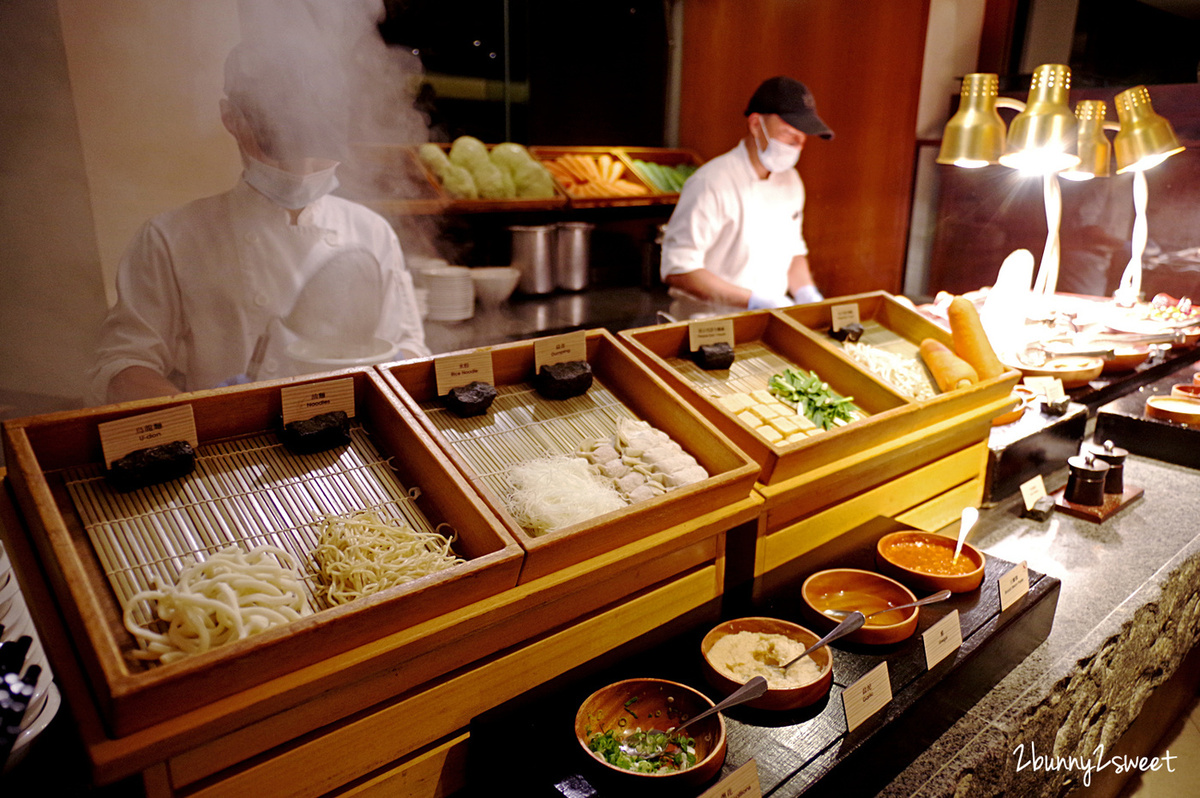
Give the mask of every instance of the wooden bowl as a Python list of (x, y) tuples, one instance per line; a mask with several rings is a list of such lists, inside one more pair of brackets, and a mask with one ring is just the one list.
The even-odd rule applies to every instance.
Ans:
[[(750, 632), (786, 636), (801, 646), (794, 656), (818, 641), (820, 636), (805, 627), (782, 620), (765, 617), (748, 617), (726, 621), (709, 631), (701, 642), (701, 652), (704, 658), (706, 677), (715, 688), (727, 694), (733, 692), (755, 674), (750, 672), (745, 679), (733, 679), (713, 661), (710, 652), (720, 639), (743, 632)], [(745, 703), (747, 707), (769, 710), (790, 710), (808, 706), (822, 699), (828, 692), (832, 683), (832, 656), (828, 647), (824, 647), (809, 655), (821, 671), (814, 680), (795, 687), (774, 687), (772, 679), (779, 676), (766, 672), (761, 673), (768, 681), (768, 690), (761, 697)]]
[(876, 545), (876, 559), (880, 570), (916, 590), (930, 593), (948, 589), (955, 593), (969, 592), (978, 588), (983, 579), (985, 558), (981, 552), (965, 541), (959, 558), (960, 572), (948, 573), (935, 564), (953, 559), (956, 539), (922, 531), (901, 531), (884, 535)]
[[(844, 568), (819, 571), (809, 576), (802, 585), (801, 594), (807, 610), (814, 623), (826, 631), (835, 627), (841, 619), (825, 614), (827, 610), (845, 611), (858, 610), (868, 615), (874, 612), (916, 601), (915, 595), (901, 583), (886, 576), (870, 571)], [(869, 619), (861, 628), (843, 639), (850, 642), (872, 645), (890, 644), (906, 639), (914, 633), (918, 624), (919, 607), (879, 615)]]
[(1063, 356), (1050, 359), (1044, 364), (1037, 367), (1020, 365), (1018, 369), (1028, 376), (1040, 376), (1057, 377), (1062, 381), (1064, 388), (1082, 387), (1099, 376), (1103, 370), (1105, 361), (1099, 357), (1071, 356)]
[(1166, 395), (1154, 395), (1147, 399), (1145, 405), (1146, 414), (1151, 417), (1186, 424), (1190, 426), (1200, 425), (1200, 400)]
[(1119, 373), (1131, 371), (1148, 359), (1151, 351), (1149, 346), (1132, 346), (1115, 348), (1111, 357), (1104, 358), (1103, 373)]
[(1000, 426), (1015, 422), (1021, 418), (1031, 403), (1036, 400), (1036, 394), (1029, 388), (1022, 385), (1014, 386), (1010, 399), (1015, 402), (1015, 407), (995, 417), (992, 421), (992, 426)]
[(1172, 386), (1171, 397), (1200, 400), (1200, 380), (1191, 384), (1177, 384)]
[(587, 698), (577, 711), (575, 721), (575, 737), (586, 756), (612, 778), (634, 780), (642, 784), (693, 786), (704, 784), (717, 774), (724, 763), (727, 747), (725, 721), (719, 712), (688, 728), (685, 733), (695, 740), (697, 762), (684, 770), (660, 774), (638, 773), (615, 766), (601, 759), (589, 749), (588, 744), (592, 737), (610, 730), (617, 732), (656, 728), (668, 731), (714, 705), (712, 701), (695, 689), (672, 681), (650, 678), (635, 678), (614, 683), (600, 689)]

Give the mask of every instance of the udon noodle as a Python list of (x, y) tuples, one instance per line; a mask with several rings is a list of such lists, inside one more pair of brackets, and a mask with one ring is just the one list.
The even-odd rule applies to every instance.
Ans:
[[(156, 589), (138, 592), (131, 597), (123, 612), (125, 628), (138, 640), (139, 649), (128, 654), (133, 659), (166, 663), (201, 653), (297, 619), (311, 612), (293, 558), (281, 548), (263, 545), (246, 553), (234, 545), (182, 570), (173, 586), (156, 581)], [(133, 617), (139, 603), (152, 601), (157, 619), (166, 624), (166, 632), (138, 625)]]

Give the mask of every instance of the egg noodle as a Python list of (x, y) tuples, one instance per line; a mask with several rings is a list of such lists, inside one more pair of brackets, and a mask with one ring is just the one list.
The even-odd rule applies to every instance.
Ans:
[(360, 511), (347, 516), (328, 516), (323, 524), (318, 545), (312, 552), (318, 568), (317, 595), (331, 604), (342, 604), (451, 567), (464, 561), (451, 550), (452, 539), (435, 532), (419, 532), (403, 520), (385, 520), (372, 511)]
[[(244, 552), (235, 545), (222, 550), (182, 570), (174, 585), (166, 586), (156, 579), (156, 589), (138, 592), (129, 599), (123, 614), (125, 627), (138, 641), (140, 648), (128, 654), (136, 660), (169, 662), (208, 651), (221, 645), (259, 633), (275, 625), (287, 623), (311, 612), (294, 559), (285, 550), (267, 545)], [(157, 619), (167, 624), (165, 633), (138, 625), (133, 617), (139, 603), (154, 602)]]

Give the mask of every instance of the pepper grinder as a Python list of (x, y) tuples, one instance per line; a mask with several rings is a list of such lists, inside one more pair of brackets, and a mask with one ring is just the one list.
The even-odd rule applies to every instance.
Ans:
[(1109, 494), (1115, 494), (1120, 495), (1124, 493), (1123, 470), (1124, 464), (1128, 451), (1115, 445), (1111, 440), (1106, 440), (1103, 445), (1092, 444), (1089, 448), (1089, 452), (1092, 456), (1101, 460), (1108, 464), (1109, 468), (1105, 480), (1104, 493)]
[(1064, 496), (1067, 501), (1080, 505), (1099, 506), (1104, 504), (1106, 478), (1109, 467), (1108, 463), (1097, 459), (1088, 454), (1068, 458), (1069, 474)]

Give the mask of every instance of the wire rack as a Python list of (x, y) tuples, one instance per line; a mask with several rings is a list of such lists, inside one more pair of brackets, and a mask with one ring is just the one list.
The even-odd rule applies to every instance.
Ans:
[[(313, 595), (314, 568), (310, 558), (326, 516), (374, 510), (381, 515), (407, 521), (419, 533), (435, 529), (414, 502), (420, 491), (404, 487), (362, 427), (353, 427), (349, 446), (317, 454), (296, 456), (284, 448), (274, 433), (203, 445), (196, 450), (196, 469), (185, 478), (124, 493), (113, 490), (103, 476), (103, 467), (97, 464), (68, 469), (63, 474), (69, 493), (110, 584), (123, 608), (135, 593), (154, 588), (156, 580), (173, 585), (182, 569), (234, 544), (246, 550), (265, 544), (277, 546), (295, 557), (305, 581), (308, 604), (314, 611), (326, 608)], [(133, 614), (139, 624), (153, 621), (144, 602)]]
[(620, 420), (638, 418), (595, 377), (591, 388), (583, 395), (564, 400), (546, 400), (526, 383), (497, 387), (497, 395), (486, 415), (460, 419), (434, 399), (421, 403), (421, 408), (455, 453), (476, 472), (472, 479), (489, 489), (503, 501), (513, 492), (507, 476), (511, 467), (540, 458), (572, 454), (584, 441), (612, 436)]

